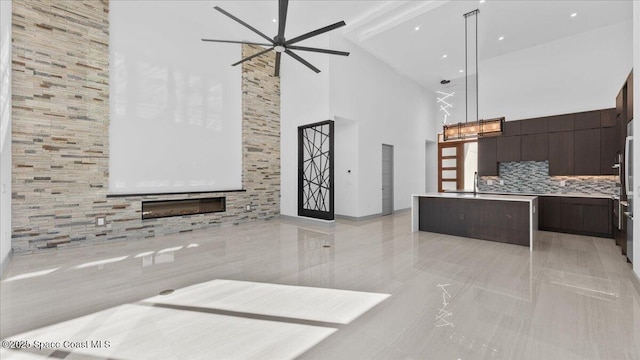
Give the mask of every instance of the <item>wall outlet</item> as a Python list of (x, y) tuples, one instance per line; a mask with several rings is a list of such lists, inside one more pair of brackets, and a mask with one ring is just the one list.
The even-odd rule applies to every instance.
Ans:
[(566, 183), (566, 182), (565, 180), (561, 180), (560, 183), (559, 187), (560, 186), (561, 187), (565, 187)]
[(96, 217), (96, 226), (106, 226), (106, 219), (103, 215), (102, 217)]
[(499, 184), (502, 185), (504, 185), (504, 180), (499, 180)]
[(249, 204), (247, 205), (246, 206), (246, 211), (251, 211), (251, 209), (252, 209), (250, 204)]
[(487, 180), (487, 185), (493, 185), (493, 180)]

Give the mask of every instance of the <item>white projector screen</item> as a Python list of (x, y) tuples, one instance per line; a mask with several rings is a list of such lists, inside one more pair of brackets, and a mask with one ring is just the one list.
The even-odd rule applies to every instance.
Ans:
[(225, 44), (221, 46), (200, 41), (216, 27), (215, 23), (206, 24), (199, 19), (211, 19), (213, 15), (212, 6), (207, 2), (111, 1), (110, 6), (110, 122), (109, 193), (114, 195), (123, 194), (134, 194), (237, 190), (242, 189), (242, 151), (241, 66), (231, 67), (241, 56), (240, 45)]

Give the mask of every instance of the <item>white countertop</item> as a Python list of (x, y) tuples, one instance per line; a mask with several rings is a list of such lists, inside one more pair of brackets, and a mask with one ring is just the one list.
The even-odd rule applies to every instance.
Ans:
[(444, 198), (471, 199), (484, 200), (512, 201), (532, 202), (538, 196), (520, 195), (509, 195), (497, 194), (479, 193), (475, 195), (472, 193), (454, 193), (452, 192), (448, 193), (435, 193), (413, 194), (412, 197), (421, 197)]
[[(497, 195), (507, 195), (512, 196), (510, 195), (525, 196), (538, 196), (561, 197), (573, 197), (590, 198), (594, 198), (611, 199), (613, 195), (607, 194), (595, 194), (573, 193), (510, 193), (502, 192), (484, 191), (478, 192), (482, 194)], [(455, 193), (454, 191), (450, 193)]]

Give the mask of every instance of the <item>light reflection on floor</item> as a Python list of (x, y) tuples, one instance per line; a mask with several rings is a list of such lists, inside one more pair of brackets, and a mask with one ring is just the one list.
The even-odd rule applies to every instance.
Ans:
[[(17, 359), (24, 355), (40, 355), (45, 357), (59, 350), (54, 356), (62, 354), (66, 360), (89, 355), (93, 358), (145, 359), (294, 359), (339, 329), (341, 324), (347, 324), (386, 299), (390, 295), (353, 291), (228, 280), (215, 280), (175, 290), (172, 294), (152, 297), (137, 303), (123, 305), (78, 318), (13, 336), (5, 340), (29, 340), (33, 345), (36, 341), (57, 342), (53, 349), (29, 349), (17, 352), (2, 349), (2, 359)], [(65, 341), (83, 344), (80, 348), (65, 345)], [(94, 348), (90, 345), (92, 341), (101, 341), (103, 346)], [(104, 346), (105, 341), (109, 342), (108, 347)]]

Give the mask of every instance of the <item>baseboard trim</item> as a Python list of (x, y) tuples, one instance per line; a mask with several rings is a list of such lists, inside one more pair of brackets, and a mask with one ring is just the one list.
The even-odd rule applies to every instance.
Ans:
[(14, 253), (14, 251), (12, 247), (7, 255), (5, 259), (3, 259), (2, 265), (0, 268), (0, 277), (3, 275), (6, 269), (9, 265), (13, 257)]
[(379, 214), (375, 214), (359, 217), (350, 216), (344, 215), (335, 215), (336, 219), (346, 220), (355, 222), (368, 220), (382, 216), (382, 213), (377, 213)]
[[(375, 214), (358, 217), (343, 215), (335, 215), (336, 219), (340, 219), (344, 220), (353, 221), (355, 222), (368, 220), (383, 216), (382, 212)], [(392, 214), (399, 214), (412, 211), (411, 210), (411, 208), (406, 208), (404, 209), (395, 210)]]
[(279, 216), (281, 220), (289, 221), (299, 223), (310, 225), (320, 226), (327, 227), (335, 227), (335, 220), (326, 220), (310, 218), (306, 217), (294, 216), (280, 214)]

